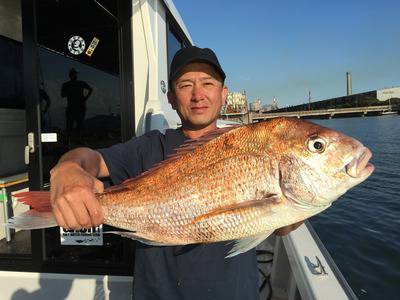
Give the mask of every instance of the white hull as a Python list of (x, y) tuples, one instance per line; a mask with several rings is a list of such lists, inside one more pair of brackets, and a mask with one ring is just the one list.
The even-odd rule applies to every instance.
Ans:
[(2, 300), (21, 299), (39, 300), (48, 299), (69, 299), (73, 300), (84, 299), (110, 299), (127, 300), (131, 299), (132, 285), (132, 277), (124, 276), (79, 275), (73, 274), (57, 274), (25, 272), (12, 272), (0, 271), (0, 288)]
[[(322, 299), (326, 300), (357, 299), (325, 249), (318, 244), (319, 240), (309, 228), (309, 225), (302, 225), (297, 230), (282, 238), (271, 237), (258, 247), (258, 249), (273, 249), (273, 263), (268, 266), (258, 265), (266, 273), (270, 273), (270, 289), (261, 291), (260, 300), (267, 299), (272, 290), (272, 299), (276, 300), (285, 299), (289, 300), (302, 299)], [(131, 299), (133, 279), (129, 276), (85, 275), (24, 272), (14, 272), (0, 271), (0, 282), (1, 300), (30, 299), (34, 300), (51, 299), (67, 299), (71, 300), (90, 299)]]

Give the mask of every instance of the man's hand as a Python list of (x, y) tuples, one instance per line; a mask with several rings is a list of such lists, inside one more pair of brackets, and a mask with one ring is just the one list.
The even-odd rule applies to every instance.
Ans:
[(89, 228), (93, 226), (97, 226), (101, 224), (103, 220), (102, 208), (95, 196), (95, 192), (102, 192), (104, 187), (102, 182), (87, 172), (78, 164), (69, 161), (59, 163), (52, 169), (50, 181), (51, 183), (51, 203), (56, 220), (61, 227), (68, 229), (74, 229)]
[(300, 222), (295, 223), (278, 229), (274, 232), (276, 235), (281, 236), (289, 234), (292, 231), (296, 229), (304, 223), (304, 221), (300, 221)]

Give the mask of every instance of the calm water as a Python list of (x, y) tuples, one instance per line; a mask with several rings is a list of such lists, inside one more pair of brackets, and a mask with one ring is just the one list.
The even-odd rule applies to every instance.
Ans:
[(324, 120), (312, 120), (314, 122), (330, 128), (338, 130), (358, 139), (373, 152), (371, 161), (376, 167), (375, 171), (368, 179), (345, 194), (326, 211), (311, 219), (313, 226), (346, 279), (359, 299), (400, 299), (400, 137), (400, 115), (389, 116)]

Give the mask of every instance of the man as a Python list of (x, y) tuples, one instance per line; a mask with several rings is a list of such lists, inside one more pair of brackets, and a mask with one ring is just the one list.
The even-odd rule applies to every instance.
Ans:
[[(168, 101), (177, 112), (182, 122), (182, 127), (175, 130), (167, 130), (165, 134), (153, 131), (125, 143), (97, 151), (86, 148), (79, 148), (65, 154), (51, 172), (51, 195), (53, 211), (60, 226), (74, 229), (99, 225), (102, 221), (101, 207), (94, 196), (93, 191), (103, 191), (102, 183), (94, 177), (109, 177), (114, 184), (118, 184), (127, 178), (136, 176), (164, 159), (186, 140), (200, 137), (209, 131), (215, 129), (220, 110), (225, 101), (228, 91), (224, 83), (225, 75), (213, 51), (192, 46), (178, 51), (171, 62)], [(167, 299), (230, 299), (258, 299), (258, 273), (255, 249), (229, 259), (224, 259), (231, 247), (225, 242), (220, 243), (197, 245), (177, 255), (176, 247), (151, 247), (138, 243), (135, 260), (134, 299), (146, 300)], [(280, 233), (287, 233), (299, 225), (283, 228)]]
[(69, 74), (70, 80), (62, 84), (61, 96), (67, 98), (66, 119), (66, 132), (69, 137), (72, 131), (74, 126), (74, 122), (76, 122), (76, 126), (79, 139), (81, 139), (82, 130), (86, 112), (86, 102), (94, 90), (84, 81), (78, 80), (77, 73), (78, 73), (74, 68), (70, 68)]

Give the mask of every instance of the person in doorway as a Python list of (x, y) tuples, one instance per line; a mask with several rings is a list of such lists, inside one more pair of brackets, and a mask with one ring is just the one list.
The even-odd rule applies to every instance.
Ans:
[(78, 80), (77, 71), (72, 67), (69, 72), (70, 81), (63, 83), (61, 91), (61, 97), (67, 97), (66, 118), (66, 133), (68, 138), (70, 138), (72, 131), (74, 127), (74, 123), (76, 123), (76, 128), (79, 142), (81, 140), (82, 136), (83, 123), (85, 118), (86, 110), (86, 102), (94, 90), (84, 81)]
[[(105, 149), (93, 150), (86, 148), (78, 148), (66, 153), (51, 171), (51, 199), (53, 211), (60, 226), (73, 229), (101, 225), (103, 217), (100, 206), (94, 195), (94, 191), (103, 191), (103, 184), (96, 177), (109, 177), (114, 184), (118, 184), (128, 178), (136, 176), (163, 160), (188, 139), (195, 139), (216, 128), (221, 108), (224, 105), (228, 90), (224, 83), (225, 74), (213, 50), (192, 46), (178, 50), (171, 63), (168, 99), (173, 109), (176, 110), (182, 122), (182, 128), (167, 130), (164, 135), (158, 131), (152, 131), (123, 143)], [(258, 284), (258, 273), (255, 249), (229, 259), (224, 259), (231, 247), (225, 242), (220, 243), (196, 245), (189, 250), (176, 256), (175, 247), (164, 247), (148, 246), (137, 243), (135, 262), (133, 299), (137, 300), (182, 299), (226, 299), (233, 300), (245, 299), (254, 300), (259, 299)], [(277, 234), (286, 234), (301, 224), (296, 224), (278, 230)]]

